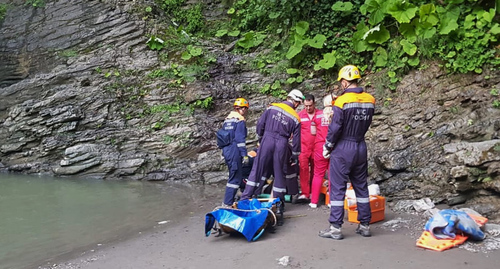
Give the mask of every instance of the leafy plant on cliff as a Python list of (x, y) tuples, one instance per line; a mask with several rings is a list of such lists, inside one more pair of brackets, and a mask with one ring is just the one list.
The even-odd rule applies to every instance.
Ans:
[(499, 95), (500, 95), (498, 89), (492, 89), (490, 92), (490, 93), (492, 96), (494, 100), (492, 102), (492, 106), (495, 108), (500, 109), (500, 99), (498, 99)]
[(156, 1), (164, 11), (166, 15), (171, 17), (172, 22), (177, 26), (181, 26), (183, 30), (187, 32), (192, 34), (200, 32), (204, 29), (205, 24), (205, 20), (202, 11), (203, 6), (201, 3), (191, 4), (187, 7), (185, 7), (188, 1), (184, 0), (156, 0)]
[(214, 104), (213, 99), (212, 97), (208, 97), (204, 99), (203, 100), (199, 99), (194, 102), (193, 106), (196, 107), (205, 109), (209, 110), (209, 109), (213, 108)]
[[(235, 33), (251, 31), (259, 31), (275, 41), (267, 43), (279, 45), (269, 47), (281, 53), (282, 57), (289, 60), (289, 67), (305, 69), (314, 69), (314, 75), (329, 73), (322, 70), (338, 68), (346, 64), (356, 64), (366, 72), (384, 72), (388, 79), (390, 88), (395, 89), (402, 76), (412, 69), (421, 68), (421, 64), (427, 60), (439, 60), (447, 71), (453, 73), (482, 72), (484, 67), (494, 68), (500, 64), (500, 57), (498, 50), (500, 27), (498, 20), (498, 10), (493, 1), (469, 0), (409, 0), (405, 1), (394, 0), (338, 1), (262, 0), (236, 0), (227, 12), (231, 20), (229, 24), (223, 24), (218, 32), (219, 37)], [(230, 38), (223, 40), (231, 42)]]
[(145, 44), (152, 50), (160, 50), (167, 46), (165, 46), (165, 41), (162, 39), (154, 35), (152, 35)]
[(7, 10), (7, 4), (5, 4), (1, 3), (0, 6), (0, 22), (4, 20)]
[(43, 0), (26, 0), (25, 5), (29, 5), (36, 8), (39, 7), (45, 7), (45, 1)]

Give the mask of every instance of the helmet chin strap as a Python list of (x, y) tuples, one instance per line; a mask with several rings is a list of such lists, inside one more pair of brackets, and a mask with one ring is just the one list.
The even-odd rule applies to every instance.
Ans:
[(350, 83), (345, 87), (343, 87), (342, 80), (340, 84), (341, 84), (340, 87), (341, 92), (340, 96), (341, 95), (345, 92), (346, 89), (350, 87), (353, 83), (353, 82), (346, 80), (347, 81)]

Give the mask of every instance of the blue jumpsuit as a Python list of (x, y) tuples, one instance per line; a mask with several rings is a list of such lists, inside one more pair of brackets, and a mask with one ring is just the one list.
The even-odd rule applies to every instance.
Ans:
[(229, 171), (229, 175), (224, 198), (224, 204), (231, 205), (234, 203), (235, 196), (243, 178), (242, 167), (242, 158), (247, 155), (247, 151), (245, 142), (247, 134), (247, 130), (245, 120), (243, 116), (234, 110), (226, 118), (223, 124), (223, 128), (229, 132), (231, 137), (231, 144), (222, 149), (222, 153)]
[[(283, 202), (286, 191), (287, 184), (286, 179), (286, 168), (290, 159), (291, 155), (299, 156), (300, 152), (300, 119), (295, 111), (291, 102), (286, 101), (282, 103), (275, 103), (268, 107), (267, 109), (259, 119), (257, 123), (256, 130), (257, 135), (262, 138), (259, 150), (255, 160), (244, 191), (242, 195), (242, 199), (250, 199), (254, 195), (258, 195), (255, 191), (261, 189), (260, 186), (265, 182), (267, 174), (274, 174), (273, 193), (275, 197), (279, 197)], [(292, 149), (290, 152), (288, 141), (293, 134)]]
[(367, 148), (364, 137), (372, 121), (375, 103), (375, 98), (371, 95), (363, 91), (363, 88), (347, 88), (344, 93), (336, 99), (333, 109), (333, 119), (329, 126), (325, 144), (329, 148), (333, 149), (330, 156), (330, 174), (329, 176), (331, 213), (329, 218), (329, 222), (340, 226), (343, 224), (344, 212), (344, 201), (346, 189), (346, 185), (349, 179), (356, 194), (358, 217), (358, 221), (363, 224), (368, 224), (371, 219), (371, 212), (369, 200), (367, 177), (368, 177)]

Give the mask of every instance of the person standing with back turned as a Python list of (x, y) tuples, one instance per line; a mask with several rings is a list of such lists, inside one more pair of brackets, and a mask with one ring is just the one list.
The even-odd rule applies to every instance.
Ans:
[(349, 179), (356, 195), (359, 224), (355, 232), (365, 237), (371, 236), (369, 224), (371, 220), (371, 213), (367, 180), (368, 174), (367, 149), (365, 135), (372, 121), (375, 105), (375, 98), (358, 86), (358, 81), (361, 77), (359, 69), (353, 65), (347, 65), (340, 70), (338, 76), (343, 92), (336, 100), (333, 107), (333, 119), (329, 126), (326, 140), (323, 149), (323, 156), (326, 158), (330, 157), (330, 173), (329, 177), (331, 210), (329, 219), (330, 225), (329, 229), (319, 232), (319, 236), (339, 240), (344, 238), (341, 229), (344, 216), (344, 201), (347, 183)]
[(222, 128), (229, 133), (231, 140), (230, 144), (222, 148), (222, 153), (229, 171), (229, 175), (224, 197), (223, 206), (228, 207), (233, 205), (237, 191), (240, 187), (243, 176), (242, 169), (242, 165), (248, 163), (249, 159), (247, 155), (246, 143), (247, 129), (244, 116), (245, 116), (249, 107), (249, 102), (243, 98), (237, 98), (234, 103), (234, 110), (230, 112), (224, 121)]
[[(286, 180), (285, 178), (287, 162), (297, 165), (301, 148), (300, 139), (300, 118), (295, 110), (301, 103), (304, 98), (303, 94), (298, 90), (294, 89), (287, 95), (287, 100), (281, 103), (274, 103), (269, 106), (258, 120), (256, 128), (256, 132), (259, 137), (260, 147), (254, 163), (244, 191), (241, 198), (242, 200), (249, 199), (258, 194), (254, 190), (258, 190), (260, 185), (264, 184), (266, 177), (265, 173), (269, 168), (274, 176), (273, 189), (272, 188), (273, 196), (279, 198), (281, 202), (277, 212), (278, 214), (282, 214), (284, 210), (284, 201), (286, 190)], [(292, 149), (290, 153), (288, 141), (292, 136)]]

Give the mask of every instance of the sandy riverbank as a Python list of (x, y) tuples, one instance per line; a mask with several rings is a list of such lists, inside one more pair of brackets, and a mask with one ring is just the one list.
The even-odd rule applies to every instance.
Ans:
[(430, 251), (415, 246), (415, 242), (422, 232), (426, 219), (417, 215), (394, 213), (386, 210), (385, 221), (372, 224), (372, 238), (365, 238), (355, 234), (356, 225), (346, 222), (343, 227), (345, 239), (340, 241), (321, 238), (317, 235), (319, 230), (325, 229), (328, 225), (327, 218), (330, 211), (324, 206), (314, 210), (303, 204), (287, 204), (285, 215), (285, 224), (277, 228), (275, 233), (266, 232), (258, 241), (249, 243), (242, 237), (225, 235), (221, 237), (204, 237), (204, 226), (205, 214), (211, 211), (218, 203), (214, 202), (195, 207), (192, 212), (187, 212), (182, 221), (158, 225), (153, 231), (135, 238), (113, 244), (96, 247), (95, 251), (90, 251), (66, 261), (53, 263), (42, 268), (62, 269), (79, 268), (86, 269), (173, 268), (285, 268), (278, 260), (286, 256), (290, 257), (286, 267), (293, 268), (447, 268), (497, 268), (500, 261), (500, 250), (491, 252), (479, 251), (481, 243), (467, 243), (459, 247), (441, 252)]

